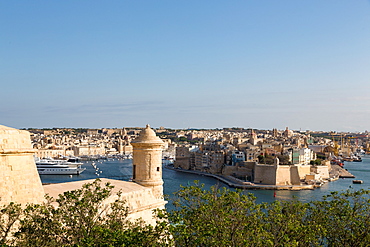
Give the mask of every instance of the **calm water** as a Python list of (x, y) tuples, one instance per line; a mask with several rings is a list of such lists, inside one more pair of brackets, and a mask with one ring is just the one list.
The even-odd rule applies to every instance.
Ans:
[[(270, 202), (277, 200), (291, 199), (295, 197), (302, 201), (308, 201), (320, 199), (323, 195), (327, 195), (332, 191), (342, 191), (350, 188), (356, 190), (363, 188), (364, 189), (370, 189), (370, 156), (363, 156), (363, 162), (346, 162), (344, 167), (359, 179), (365, 182), (362, 184), (352, 184), (352, 179), (341, 179), (326, 184), (320, 188), (314, 190), (292, 191), (276, 191), (276, 197), (273, 196), (274, 191), (268, 190), (248, 190), (257, 197), (257, 202)], [(97, 176), (95, 168), (91, 165), (92, 161), (85, 162), (83, 166), (86, 170), (82, 174), (70, 176), (66, 175), (39, 175), (43, 183), (57, 183), (81, 180), (94, 179), (99, 177), (104, 178), (108, 178), (127, 181), (132, 177), (132, 160), (110, 160), (102, 160), (98, 162), (95, 161), (95, 165), (100, 170), (97, 172), (100, 176)], [(209, 188), (214, 185), (225, 187), (229, 187), (215, 179), (203, 176), (193, 174), (183, 173), (163, 168), (164, 192), (165, 194), (171, 196), (173, 192), (177, 191), (181, 185), (193, 184), (193, 180), (198, 180), (205, 185), (205, 188)]]

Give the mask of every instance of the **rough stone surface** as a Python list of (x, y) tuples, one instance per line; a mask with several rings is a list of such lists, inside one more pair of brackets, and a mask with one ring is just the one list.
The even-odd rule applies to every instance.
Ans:
[(286, 165), (279, 165), (275, 164), (273, 165), (257, 164), (255, 167), (255, 174), (254, 183), (266, 184), (271, 185), (300, 185), (300, 173), (304, 173), (307, 170), (309, 174), (309, 171), (310, 166), (307, 166), (307, 169), (301, 165), (290, 166)]
[[(165, 203), (164, 199), (159, 199), (155, 197), (151, 188), (145, 187), (140, 185), (136, 183), (124, 181), (109, 179), (101, 178), (101, 185), (108, 183), (114, 186), (112, 191), (112, 195), (105, 201), (106, 204), (114, 202), (118, 198), (117, 193), (121, 191), (121, 199), (126, 201), (129, 211), (129, 219), (133, 219), (132, 220), (140, 218), (144, 220), (147, 224), (155, 224), (155, 220), (153, 217), (153, 209), (164, 209)], [(44, 189), (46, 194), (55, 198), (58, 198), (58, 195), (63, 193), (67, 191), (71, 191), (79, 189), (85, 184), (94, 182), (96, 180), (92, 179), (91, 180), (87, 180), (64, 183), (44, 185)]]
[(163, 191), (162, 168), (162, 148), (164, 143), (160, 138), (156, 136), (155, 132), (148, 125), (140, 134), (136, 139), (131, 142), (131, 144), (133, 147), (133, 181), (143, 186), (152, 188), (154, 194), (158, 199), (163, 198)]
[(30, 135), (28, 131), (23, 131), (0, 125), (0, 201), (0, 205), (5, 205), (13, 202), (22, 204), (31, 203), (42, 203), (44, 199), (44, 193), (34, 160), (33, 153), (34, 153), (31, 144)]

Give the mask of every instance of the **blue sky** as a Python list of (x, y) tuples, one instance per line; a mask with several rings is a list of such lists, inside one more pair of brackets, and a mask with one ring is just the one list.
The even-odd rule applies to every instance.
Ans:
[(285, 129), (353, 131), (370, 130), (370, 1), (318, 0), (302, 1), (290, 0), (198, 1), (89, 1), (0, 1), (0, 124), (18, 128), (39, 127), (86, 127), (90, 128), (144, 126), (148, 123), (153, 127), (184, 128), (210, 128), (239, 127), (265, 129)]

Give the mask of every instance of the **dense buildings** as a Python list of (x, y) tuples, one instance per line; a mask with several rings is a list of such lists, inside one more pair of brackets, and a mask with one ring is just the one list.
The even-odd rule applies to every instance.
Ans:
[[(349, 158), (359, 152), (364, 152), (368, 150), (367, 133), (356, 134), (352, 133), (330, 133), (306, 131), (294, 131), (287, 128), (283, 130), (265, 130), (234, 128), (214, 129), (210, 130), (204, 129), (200, 130), (194, 129), (178, 130), (168, 129), (161, 127), (155, 131), (164, 140), (163, 151), (163, 158), (175, 160), (174, 167), (184, 170), (203, 172), (225, 176), (231, 176), (241, 180), (260, 184), (291, 185), (305, 183), (319, 183), (327, 178), (331, 167), (332, 159), (344, 157)], [(29, 130), (33, 133), (32, 140), (37, 156), (42, 157), (72, 156), (89, 157), (109, 156), (109, 155), (129, 157), (132, 153), (132, 140), (136, 138), (141, 130), (140, 128), (123, 128), (119, 129), (63, 129), (41, 130)]]
[(231, 176), (240, 180), (256, 184), (286, 186), (308, 184), (320, 184), (330, 179), (338, 178), (337, 174), (329, 176), (332, 160), (346, 156), (354, 156), (359, 152), (365, 152), (367, 145), (367, 137), (361, 140), (357, 138), (355, 143), (342, 144), (339, 148), (334, 140), (336, 133), (322, 133), (293, 131), (286, 128), (283, 132), (276, 129), (270, 131), (247, 129), (229, 129), (206, 131), (198, 131), (196, 136), (193, 130), (190, 137), (197, 136), (199, 143), (195, 146), (188, 143), (179, 145), (176, 149), (176, 160), (173, 168), (187, 170), (200, 171), (225, 176)]

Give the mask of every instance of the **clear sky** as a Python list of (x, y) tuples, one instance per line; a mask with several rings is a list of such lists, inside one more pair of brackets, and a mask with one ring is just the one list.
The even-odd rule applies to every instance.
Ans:
[(86, 127), (91, 128), (145, 126), (148, 122), (152, 127), (185, 128), (210, 128), (239, 127), (263, 129), (277, 129), (356, 131), (370, 130), (370, 0), (282, 0), (202, 1), (198, 0), (106, 1), (40, 1), (0, 1), (0, 124), (18, 128)]

